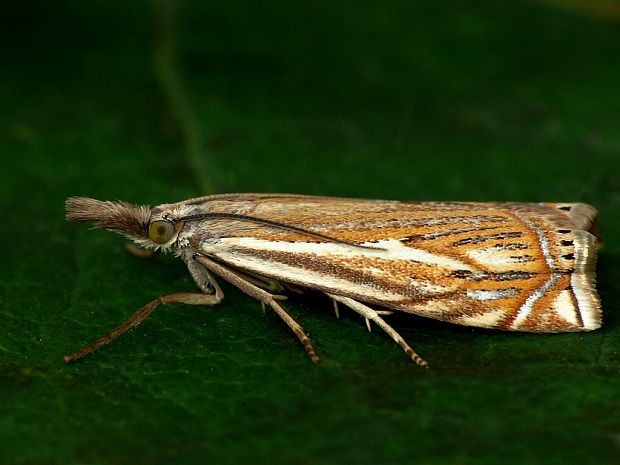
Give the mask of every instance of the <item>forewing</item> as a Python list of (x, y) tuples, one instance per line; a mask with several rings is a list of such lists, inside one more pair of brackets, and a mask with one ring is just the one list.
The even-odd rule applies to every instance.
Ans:
[[(203, 222), (193, 230), (192, 247), (230, 266), (274, 279), (356, 299), (381, 306), (466, 325), (525, 331), (548, 332), (589, 330), (600, 326), (600, 304), (594, 287), (595, 237), (587, 231), (594, 222), (596, 211), (585, 204), (518, 204), (433, 202), (413, 203), (291, 196), (245, 194), (238, 197), (217, 198), (200, 205), (212, 212), (232, 213), (267, 220), (305, 230), (314, 235), (244, 220), (211, 220)], [(318, 235), (330, 237), (335, 240), (322, 239)]]

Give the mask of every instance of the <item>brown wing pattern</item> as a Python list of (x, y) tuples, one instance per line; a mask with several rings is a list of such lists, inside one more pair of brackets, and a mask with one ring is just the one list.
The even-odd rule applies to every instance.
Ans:
[(417, 203), (263, 194), (242, 194), (210, 197), (193, 203), (198, 210), (246, 215), (293, 226), (362, 247), (333, 242), (298, 232), (238, 220), (211, 220), (192, 227), (187, 239), (191, 246), (230, 266), (261, 275), (378, 305), (460, 324), (520, 331), (553, 332), (590, 330), (600, 327), (600, 304), (595, 287), (596, 238), (591, 233), (597, 212), (586, 204), (547, 204), (428, 202)]

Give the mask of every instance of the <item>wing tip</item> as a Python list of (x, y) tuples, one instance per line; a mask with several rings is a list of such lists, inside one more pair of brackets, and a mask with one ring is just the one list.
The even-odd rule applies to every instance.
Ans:
[(598, 242), (595, 236), (588, 231), (582, 230), (580, 231), (574, 231), (575, 269), (571, 277), (571, 285), (578, 303), (579, 310), (583, 324), (583, 330), (588, 331), (600, 328), (602, 323), (602, 314), (600, 298), (596, 289), (596, 274), (595, 270), (597, 257)]

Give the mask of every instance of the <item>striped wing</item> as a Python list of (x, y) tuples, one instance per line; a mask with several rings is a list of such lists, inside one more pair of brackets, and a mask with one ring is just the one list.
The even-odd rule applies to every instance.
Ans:
[(244, 194), (199, 199), (198, 206), (205, 211), (241, 214), (289, 225), (336, 239), (347, 243), (331, 241), (294, 231), (238, 220), (211, 220), (193, 228), (187, 240), (192, 247), (232, 267), (282, 281), (356, 299), (360, 301), (464, 325), (522, 331), (551, 332), (592, 330), (600, 327), (601, 311), (595, 284), (596, 237), (590, 232), (597, 213), (591, 206), (581, 204), (463, 203), (372, 201), (302, 196), (260, 195)]

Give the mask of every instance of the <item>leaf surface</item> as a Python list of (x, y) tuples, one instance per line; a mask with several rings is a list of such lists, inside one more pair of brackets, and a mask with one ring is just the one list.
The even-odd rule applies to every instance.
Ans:
[[(174, 66), (201, 138), (199, 146), (187, 146), (187, 121), (172, 111), (153, 63), (159, 33), (151, 31), (152, 4), (142, 3), (53, 1), (32, 9), (20, 2), (1, 7), (11, 26), (0, 30), (2, 42), (8, 45), (0, 78), (2, 249), (0, 302), (0, 464), (382, 463), (467, 464), (612, 464), (620, 452), (620, 329), (618, 316), (620, 296), (620, 149), (618, 27), (603, 18), (535, 3), (471, 2), (446, 5), (394, 1), (369, 3), (341, 2), (232, 2), (185, 1), (177, 6), (173, 20)], [(207, 184), (222, 192), (285, 192), (373, 198), (435, 200), (585, 201), (599, 208), (604, 242), (597, 271), (605, 318), (603, 329), (590, 333), (555, 335), (514, 334), (459, 327), (399, 314), (389, 320), (432, 367), (421, 371), (378, 329), (368, 334), (362, 320), (349, 311), (336, 320), (328, 300), (310, 293), (284, 303), (312, 337), (323, 361), (313, 367), (295, 338), (276, 316), (228, 285), (224, 303), (215, 308), (168, 306), (156, 311), (146, 323), (81, 362), (64, 366), (61, 356), (93, 340), (159, 294), (195, 288), (182, 264), (171, 256), (144, 261), (127, 254), (121, 237), (63, 221), (63, 201), (70, 194), (155, 204), (197, 196)], [(202, 152), (208, 163), (195, 162)]]

